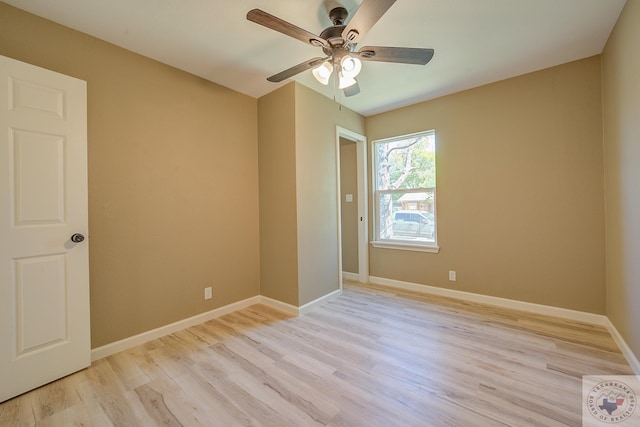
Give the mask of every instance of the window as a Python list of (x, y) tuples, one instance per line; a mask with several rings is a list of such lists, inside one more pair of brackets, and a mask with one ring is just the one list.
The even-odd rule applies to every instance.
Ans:
[(377, 141), (373, 142), (374, 156), (375, 202), (374, 206), (375, 236), (374, 246), (437, 252), (437, 227), (435, 203), (436, 195), (435, 131), (428, 131), (420, 133)]

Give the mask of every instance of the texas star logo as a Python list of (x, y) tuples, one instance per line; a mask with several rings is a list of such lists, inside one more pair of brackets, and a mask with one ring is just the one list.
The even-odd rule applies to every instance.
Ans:
[(602, 381), (592, 387), (587, 396), (587, 406), (589, 411), (593, 417), (602, 422), (612, 424), (621, 422), (629, 418), (635, 411), (637, 404), (637, 397), (632, 388), (620, 381), (616, 380)]

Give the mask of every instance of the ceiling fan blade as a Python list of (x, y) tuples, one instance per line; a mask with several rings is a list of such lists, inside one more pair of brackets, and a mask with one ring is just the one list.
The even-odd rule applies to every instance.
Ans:
[(432, 58), (434, 54), (434, 49), (417, 48), (397, 47), (369, 46), (365, 46), (360, 49), (357, 54), (361, 60), (366, 61), (390, 62), (422, 65), (426, 65)]
[(396, 1), (397, 0), (363, 0), (363, 1), (352, 18), (345, 27), (342, 33), (343, 39), (351, 43), (355, 42), (366, 34)]
[(309, 32), (290, 23), (259, 9), (253, 9), (248, 12), (246, 18), (251, 21), (286, 35), (297, 39), (305, 43), (308, 43), (315, 46), (329, 46), (327, 41)]
[(268, 81), (273, 82), (280, 82), (295, 75), (299, 73), (316, 67), (323, 63), (327, 58), (317, 57), (299, 64), (267, 78)]
[(350, 97), (356, 95), (360, 92), (360, 88), (358, 82), (356, 81), (357, 82), (353, 85), (343, 89), (344, 94), (346, 97)]

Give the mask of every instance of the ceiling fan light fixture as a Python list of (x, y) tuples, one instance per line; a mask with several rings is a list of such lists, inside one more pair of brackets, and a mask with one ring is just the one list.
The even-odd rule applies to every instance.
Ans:
[(338, 85), (339, 89), (344, 89), (352, 86), (357, 83), (354, 77), (346, 76), (342, 73), (339, 73), (339, 83)]
[[(310, 70), (319, 83), (328, 86), (334, 73), (333, 82), (335, 86), (344, 89), (345, 96), (354, 96), (360, 92), (360, 87), (356, 79), (362, 68), (361, 60), (422, 65), (426, 65), (434, 55), (434, 49), (381, 46), (366, 46), (355, 52), (356, 45), (397, 0), (361, 0), (354, 16), (347, 21), (349, 14), (348, 10), (341, 6), (333, 7), (329, 12), (329, 17), (333, 25), (326, 28), (318, 36), (295, 25), (259, 9), (251, 9), (246, 16), (247, 20), (313, 46), (322, 48), (325, 57), (316, 57), (266, 78), (271, 82), (279, 83), (300, 73)], [(333, 4), (334, 0), (328, 2)]]
[(329, 80), (332, 72), (333, 72), (333, 67), (330, 62), (326, 61), (319, 66), (313, 69), (312, 73), (319, 82), (324, 85), (328, 85)]
[(341, 73), (344, 77), (353, 79), (360, 73), (362, 65), (360, 59), (353, 57), (349, 55), (345, 55), (340, 61), (341, 65)]

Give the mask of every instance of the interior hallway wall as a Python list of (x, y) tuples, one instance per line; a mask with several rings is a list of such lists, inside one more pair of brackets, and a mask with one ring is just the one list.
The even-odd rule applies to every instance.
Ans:
[[(344, 138), (340, 138), (340, 182), (341, 216), (342, 252), (342, 271), (355, 274), (359, 273), (358, 242), (358, 213), (357, 162), (357, 146), (354, 141), (350, 141)], [(346, 200), (347, 195), (351, 195), (352, 201), (350, 202)]]

